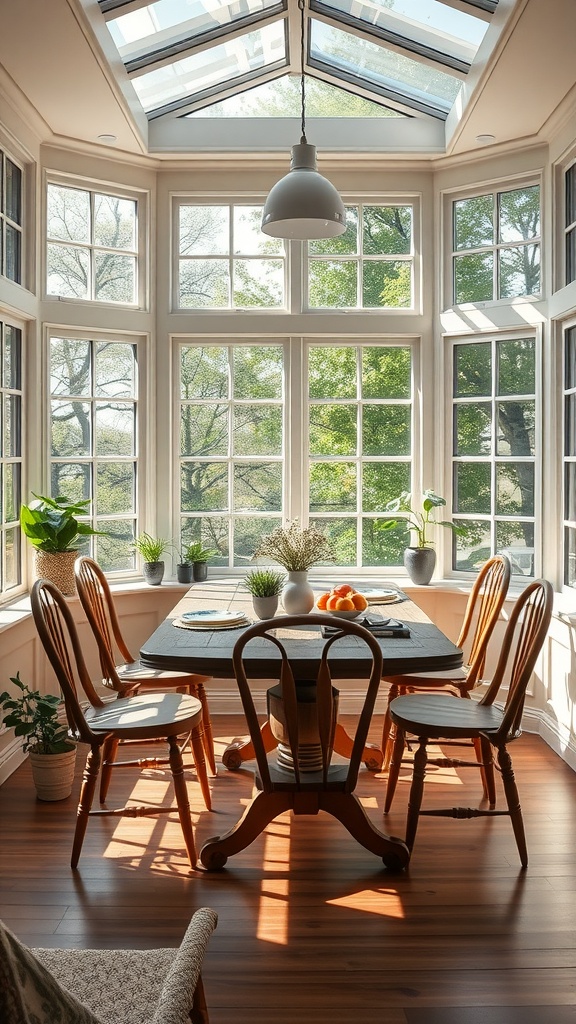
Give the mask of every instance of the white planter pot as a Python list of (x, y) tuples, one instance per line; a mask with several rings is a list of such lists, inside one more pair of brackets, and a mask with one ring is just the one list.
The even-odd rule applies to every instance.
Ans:
[(275, 614), (277, 610), (279, 601), (279, 597), (276, 595), (272, 596), (261, 597), (253, 596), (252, 601), (254, 612), (258, 619), (265, 619), (272, 618)]
[(434, 572), (436, 561), (436, 552), (434, 548), (423, 548), (411, 547), (405, 549), (404, 556), (404, 565), (413, 583), (420, 585), (428, 585)]
[(44, 801), (55, 801), (65, 799), (71, 795), (74, 778), (76, 751), (75, 745), (71, 750), (58, 754), (45, 754), (29, 752), (29, 755), (34, 783), (36, 788), (38, 799)]

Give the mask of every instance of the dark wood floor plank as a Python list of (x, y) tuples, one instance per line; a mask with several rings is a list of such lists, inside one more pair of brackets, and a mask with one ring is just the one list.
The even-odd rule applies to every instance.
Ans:
[[(76, 812), (74, 800), (45, 806), (34, 800), (29, 769), (26, 764), (0, 788), (0, 917), (30, 945), (103, 948), (177, 946), (193, 911), (204, 904), (216, 908), (220, 921), (209, 947), (203, 972), (213, 1024), (294, 1024), (355, 1024), (368, 1013), (376, 1024), (563, 1024), (572, 1024), (576, 992), (574, 897), (576, 889), (576, 775), (536, 737), (526, 735), (512, 749), (525, 820), (530, 861), (527, 872), (521, 872), (509, 819), (462, 821), (422, 818), (410, 870), (399, 877), (386, 872), (378, 860), (356, 844), (338, 822), (323, 814), (315, 818), (279, 817), (258, 840), (215, 875), (190, 871), (176, 814), (154, 819), (91, 819), (77, 873), (68, 868)], [(187, 771), (198, 846), (235, 823), (251, 796), (251, 772), (228, 773), (221, 765), (212, 785), (214, 813), (205, 812), (193, 771)], [(369, 817), (392, 834), (403, 834), (409, 784), (400, 784), (392, 813), (382, 818), (385, 780), (362, 769), (358, 791)], [(424, 789), (428, 807), (480, 801), (476, 771), (433, 774)], [(171, 800), (171, 787), (164, 773), (148, 771), (139, 779), (129, 771), (115, 774), (110, 798)], [(229, 739), (243, 733), (241, 719), (214, 717), (220, 753)], [(82, 770), (79, 762), (75, 792), (76, 798)], [(372, 739), (377, 740), (380, 723), (375, 721)]]

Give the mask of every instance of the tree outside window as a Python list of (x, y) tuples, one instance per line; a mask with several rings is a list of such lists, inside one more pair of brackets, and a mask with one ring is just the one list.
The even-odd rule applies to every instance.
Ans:
[(137, 204), (136, 200), (88, 190), (49, 183), (47, 190), (47, 294), (82, 300), (130, 305), (136, 305), (138, 292), (137, 262)]
[(541, 289), (540, 276), (540, 186), (534, 185), (458, 200), (453, 203), (453, 302), (458, 304), (539, 294)]

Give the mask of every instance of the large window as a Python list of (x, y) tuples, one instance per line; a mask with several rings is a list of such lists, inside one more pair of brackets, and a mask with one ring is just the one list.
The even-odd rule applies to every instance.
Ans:
[(537, 439), (541, 434), (536, 395), (536, 345), (534, 337), (521, 337), (455, 343), (453, 349), (453, 520), (465, 532), (454, 539), (454, 569), (475, 570), (489, 557), (497, 552), (505, 552), (511, 558), (513, 574), (533, 576), (535, 543)]
[(1, 502), (0, 525), (0, 593), (5, 594), (21, 583), (21, 533), (19, 523), (19, 513), (21, 500), (22, 446), (22, 333), (20, 329), (0, 319), (0, 391), (1, 413), (0, 448), (0, 494)]
[(308, 304), (310, 308), (394, 309), (413, 308), (414, 274), (413, 209), (411, 205), (366, 205), (346, 206), (346, 231), (336, 238), (308, 242)]
[(49, 183), (47, 187), (47, 220), (46, 289), (48, 295), (107, 303), (136, 305), (138, 301), (138, 205), (135, 199), (82, 188)]
[(541, 289), (540, 276), (540, 186), (533, 185), (525, 187), (479, 195), (453, 202), (452, 231), (453, 238), (452, 269), (453, 302), (458, 304), (539, 294)]
[[(278, 526), (284, 517), (317, 523), (333, 541), (338, 565), (359, 566), (400, 565), (407, 533), (381, 533), (379, 514), (388, 500), (412, 485), (412, 348), (405, 344), (324, 344), (259, 340), (245, 343), (187, 342), (180, 344), (180, 528), (183, 542), (199, 540), (216, 551), (212, 564), (238, 566), (249, 564), (260, 537)], [(302, 392), (301, 379), (310, 381), (307, 393)]]
[(285, 247), (282, 240), (270, 238), (260, 232), (263, 206), (219, 204), (194, 204), (183, 200), (176, 203), (177, 219), (177, 293), (174, 300), (176, 308), (226, 309), (263, 308), (282, 308), (286, 307), (285, 264)]
[(86, 537), (81, 546), (83, 553), (92, 553), (106, 571), (129, 571), (135, 569), (135, 555), (132, 545), (136, 532), (137, 504), (137, 385), (137, 345), (126, 341), (73, 336), (53, 335), (50, 340), (50, 494), (64, 495), (75, 500), (90, 498), (91, 524), (107, 536)]
[(0, 150), (0, 274), (17, 283), (22, 283), (22, 171), (5, 153)]
[(564, 583), (571, 587), (576, 587), (576, 326), (565, 331), (564, 354)]

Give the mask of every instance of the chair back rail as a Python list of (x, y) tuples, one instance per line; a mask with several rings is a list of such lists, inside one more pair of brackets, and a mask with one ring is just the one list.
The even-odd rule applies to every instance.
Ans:
[(125, 688), (117, 675), (114, 643), (125, 663), (132, 663), (134, 659), (123, 638), (108, 582), (100, 566), (92, 559), (87, 556), (83, 556), (76, 560), (75, 573), (78, 593), (81, 603), (97, 642), (102, 673), (105, 680), (109, 681), (112, 687), (121, 693)]
[(456, 646), (463, 648), (474, 622), (475, 622), (468, 659), (469, 670), (467, 683), (474, 685), (479, 681), (484, 671), (488, 644), (503, 606), (508, 591), (511, 573), (510, 561), (506, 555), (496, 555), (483, 565), (476, 579), (468, 600), (464, 618)]

